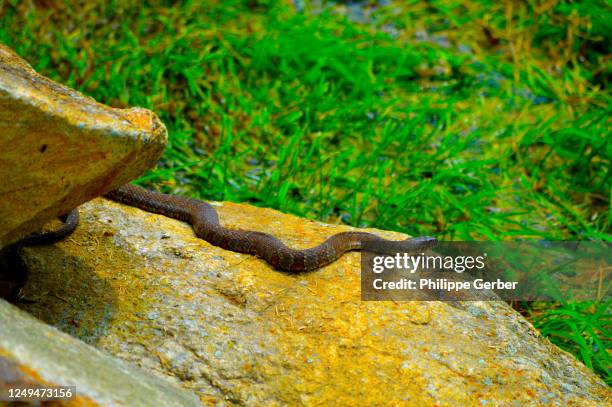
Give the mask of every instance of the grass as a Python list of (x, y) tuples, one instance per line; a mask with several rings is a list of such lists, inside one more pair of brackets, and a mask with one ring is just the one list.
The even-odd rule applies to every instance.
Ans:
[[(139, 105), (156, 111), (168, 127), (171, 143), (158, 167), (141, 178), (140, 182), (166, 191), (208, 199), (247, 202), (326, 222), (375, 227), (451, 240), (512, 239), (611, 240), (611, 105), (610, 99), (612, 10), (608, 1), (490, 2), (477, 0), (407, 1), (382, 7), (369, 2), (297, 10), (287, 2), (263, 1), (185, 2), (176, 7), (160, 0), (152, 5), (135, 7), (125, 2), (86, 2), (77, 7), (53, 0), (26, 2), (0, 0), (0, 40), (32, 63), (38, 71), (115, 107)], [(609, 302), (589, 303), (532, 304), (521, 307), (539, 329), (556, 344), (570, 351), (610, 383)]]

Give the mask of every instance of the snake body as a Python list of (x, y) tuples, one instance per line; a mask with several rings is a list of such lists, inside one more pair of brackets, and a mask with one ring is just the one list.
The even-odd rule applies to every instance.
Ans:
[(67, 214), (59, 217), (63, 222), (62, 226), (54, 230), (40, 233), (35, 233), (25, 237), (18, 241), (13, 247), (20, 247), (42, 245), (54, 243), (63, 239), (70, 235), (77, 227), (79, 220), (79, 212), (77, 207)]
[[(269, 234), (256, 231), (227, 229), (220, 224), (216, 210), (208, 203), (196, 199), (154, 192), (131, 184), (127, 184), (103, 195), (114, 201), (189, 223), (198, 237), (214, 245), (227, 250), (253, 255), (261, 258), (278, 269), (290, 272), (308, 271), (322, 267), (335, 261), (347, 251), (363, 249), (369, 243), (377, 243), (380, 252), (392, 254), (400, 252), (413, 252), (425, 250), (434, 246), (438, 242), (433, 237), (420, 237), (397, 241), (387, 240), (367, 232), (343, 232), (335, 234), (317, 246), (302, 250), (290, 248), (277, 238)], [(29, 236), (19, 242), (23, 246), (55, 242), (71, 233), (78, 221), (78, 212), (75, 208), (67, 217), (63, 227), (55, 231)]]
[(54, 230), (40, 233), (36, 233), (25, 237), (14, 243), (0, 249), (0, 297), (12, 301), (18, 301), (22, 287), (25, 285), (29, 272), (27, 267), (20, 255), (19, 250), (23, 247), (52, 244), (69, 236), (74, 231), (78, 224), (79, 218), (79, 213), (78, 209), (74, 209), (67, 214), (59, 217), (63, 222), (62, 226)]
[(401, 241), (390, 241), (366, 232), (344, 232), (333, 235), (319, 245), (312, 248), (301, 250), (290, 248), (277, 238), (269, 234), (255, 231), (227, 229), (220, 224), (216, 210), (210, 204), (196, 199), (164, 194), (152, 191), (131, 184), (127, 184), (104, 195), (109, 199), (148, 211), (180, 220), (191, 224), (197, 236), (216, 246), (232, 251), (254, 255), (263, 259), (273, 266), (284, 271), (296, 272), (313, 270), (334, 262), (347, 251), (362, 249), (364, 244), (371, 242), (386, 243), (382, 246), (390, 252), (412, 252), (432, 247), (436, 242), (435, 238), (427, 237), (414, 238)]

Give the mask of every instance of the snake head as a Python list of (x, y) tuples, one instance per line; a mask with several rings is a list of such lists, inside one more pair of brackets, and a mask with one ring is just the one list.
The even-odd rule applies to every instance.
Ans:
[(433, 248), (438, 245), (438, 241), (436, 238), (428, 236), (423, 236), (407, 239), (406, 242), (410, 243), (411, 249), (416, 251), (427, 250)]

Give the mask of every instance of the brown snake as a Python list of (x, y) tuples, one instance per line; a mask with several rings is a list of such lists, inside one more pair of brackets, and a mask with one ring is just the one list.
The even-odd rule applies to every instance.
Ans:
[[(308, 271), (322, 267), (335, 261), (347, 251), (364, 249), (364, 244), (377, 243), (385, 253), (410, 252), (425, 250), (434, 246), (438, 242), (433, 237), (420, 237), (397, 241), (386, 240), (368, 232), (342, 232), (333, 235), (319, 245), (312, 248), (300, 250), (290, 248), (277, 238), (269, 234), (255, 231), (227, 229), (220, 224), (216, 210), (208, 203), (195, 199), (155, 192), (130, 184), (126, 184), (104, 195), (106, 198), (150, 212), (173, 218), (191, 224), (197, 236), (216, 246), (232, 251), (254, 255), (263, 259), (276, 268), (290, 272)], [(78, 212), (76, 208), (68, 215), (64, 225), (59, 230), (33, 235), (23, 239), (18, 243), (23, 246), (51, 243), (59, 240), (71, 233), (78, 222)]]

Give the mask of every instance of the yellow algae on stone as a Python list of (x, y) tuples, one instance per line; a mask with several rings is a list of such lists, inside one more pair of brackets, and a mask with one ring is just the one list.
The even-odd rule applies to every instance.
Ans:
[(167, 130), (153, 112), (142, 108), (116, 109), (104, 105), (74, 90), (59, 84), (35, 72), (30, 65), (8, 48), (0, 44), (0, 180), (0, 248), (38, 229), (47, 221), (69, 211), (78, 205), (134, 179), (156, 163), (167, 142)]
[[(190, 225), (99, 198), (82, 207), (82, 223), (70, 239), (49, 247), (23, 250), (32, 274), (23, 294), (29, 301), (19, 306), (49, 323), (97, 347), (196, 392), (203, 402), (257, 405), (602, 405), (610, 394), (605, 384), (582, 364), (541, 337), (523, 317), (502, 302), (364, 302), (360, 300), (360, 253), (345, 254), (339, 261), (314, 272), (295, 274), (281, 273), (256, 257), (225, 251), (195, 237)], [(223, 225), (272, 233), (294, 247), (309, 247), (349, 227), (324, 225), (274, 211), (240, 204), (224, 203), (216, 207)], [(401, 234), (371, 230), (388, 238), (404, 238)]]

